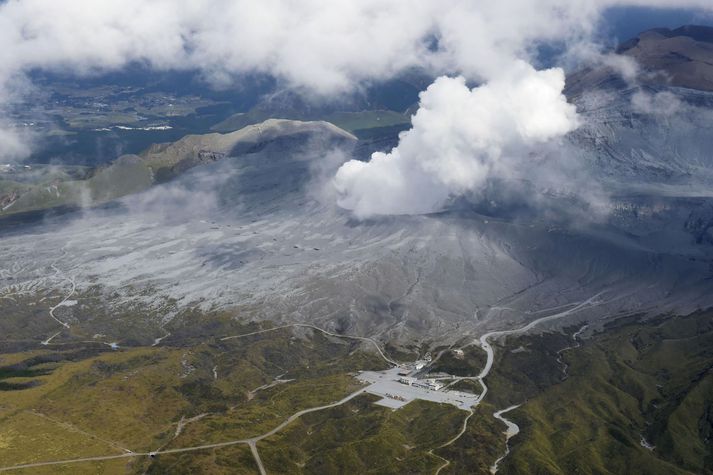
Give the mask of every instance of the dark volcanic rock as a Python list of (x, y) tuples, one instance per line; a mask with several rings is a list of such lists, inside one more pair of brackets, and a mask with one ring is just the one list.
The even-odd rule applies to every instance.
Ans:
[[(620, 45), (616, 53), (634, 59), (643, 71), (638, 80), (642, 84), (652, 86), (671, 86), (713, 92), (713, 27), (688, 25), (672, 30), (664, 28), (653, 29), (641, 33), (636, 37)], [(568, 79), (568, 96), (574, 96), (593, 89), (619, 89), (626, 86), (626, 82), (610, 67), (597, 67), (585, 69), (571, 75)]]

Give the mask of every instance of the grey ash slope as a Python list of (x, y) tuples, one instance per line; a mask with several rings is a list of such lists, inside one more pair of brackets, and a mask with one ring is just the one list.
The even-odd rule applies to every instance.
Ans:
[[(597, 321), (626, 313), (686, 312), (713, 305), (713, 174), (712, 93), (658, 83), (633, 86), (614, 80), (599, 81), (611, 71), (587, 71), (569, 78), (568, 93), (586, 120), (562, 147), (565, 156), (584, 170), (581, 187), (597, 184), (602, 190), (608, 212), (604, 219), (590, 219), (588, 208), (567, 195), (543, 193), (539, 202), (527, 199), (534, 184), (522, 180), (520, 197), (502, 197), (504, 206), (461, 200), (442, 213), (427, 216), (391, 217), (359, 222), (337, 207), (329, 183), (340, 163), (351, 154), (363, 156), (383, 141), (357, 141), (350, 135), (326, 123), (268, 122), (229, 135), (189, 136), (173, 144), (156, 146), (138, 159), (156, 166), (155, 181), (180, 176), (103, 209), (86, 209), (82, 213), (11, 231), (0, 237), (0, 259), (16, 271), (0, 274), (0, 292), (61, 286), (50, 263), (75, 280), (79, 292), (95, 285), (114, 301), (175, 299), (178, 306), (229, 307), (244, 319), (315, 323), (334, 330), (406, 341), (423, 340), (450, 342), (491, 329), (512, 328), (597, 296), (592, 303), (569, 315), (565, 326), (575, 320)], [(635, 98), (676, 104), (671, 110), (637, 105)]]
[(582, 151), (591, 168), (614, 185), (626, 184), (626, 188), (653, 188), (655, 193), (675, 194), (677, 189), (685, 194), (707, 194), (713, 181), (713, 157), (710, 152), (713, 146), (713, 28), (689, 26), (673, 30), (659, 29), (645, 32), (620, 47), (620, 55), (634, 59), (640, 70), (635, 78), (624, 79), (608, 67), (588, 68), (567, 78), (567, 94), (587, 119), (582, 128), (573, 134), (571, 138), (578, 151)]
[[(295, 142), (268, 141), (250, 153), (197, 166), (177, 179), (121, 201), (119, 206), (103, 210), (87, 210), (80, 215), (9, 233), (0, 240), (0, 260), (20, 264), (19, 271), (0, 284), (57, 286), (47, 268), (50, 262), (74, 279), (80, 292), (93, 284), (126, 300), (158, 301), (166, 296), (177, 300), (179, 306), (228, 307), (245, 319), (315, 323), (334, 330), (404, 341), (424, 340), (450, 342), (492, 328), (510, 328), (599, 294), (594, 303), (569, 318), (593, 320), (626, 312), (689, 311), (713, 302), (710, 266), (713, 249), (706, 237), (713, 222), (710, 203), (704, 196), (684, 197), (647, 193), (615, 197), (613, 213), (606, 222), (583, 224), (553, 222), (538, 215), (507, 215), (483, 211), (466, 204), (436, 215), (386, 218), (360, 223), (335, 206), (327, 184), (344, 155), (339, 151), (356, 145), (340, 139), (337, 147), (331, 135), (312, 134)], [(607, 175), (612, 159), (580, 137), (595, 174)], [(615, 148), (624, 146), (620, 138), (628, 131), (610, 111), (612, 122), (600, 117)], [(640, 183), (656, 185), (647, 174), (641, 174)], [(615, 153), (629, 158), (633, 152), (619, 149)], [(620, 174), (622, 188), (630, 178)], [(607, 137), (595, 137), (595, 146)]]
[[(713, 94), (689, 89), (658, 86), (635, 86), (596, 92), (575, 97), (574, 101), (587, 120), (580, 129), (569, 137), (575, 149), (592, 170), (612, 185), (624, 183), (631, 185), (656, 185), (657, 193), (671, 187), (708, 188), (713, 181), (713, 156), (709, 153), (713, 146)], [(665, 110), (662, 104), (652, 104), (652, 110), (637, 109), (634, 105), (638, 101), (666, 101), (671, 110)]]

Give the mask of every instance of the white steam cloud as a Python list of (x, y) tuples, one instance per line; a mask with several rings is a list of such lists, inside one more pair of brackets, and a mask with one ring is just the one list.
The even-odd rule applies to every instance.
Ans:
[(451, 196), (478, 190), (490, 176), (506, 178), (512, 174), (513, 158), (526, 153), (529, 146), (559, 137), (576, 128), (578, 123), (575, 107), (568, 103), (562, 92), (565, 84), (564, 72), (560, 69), (537, 71), (525, 63), (517, 63), (516, 67), (479, 87), (469, 89), (463, 77), (452, 78), (442, 77), (421, 94), (420, 107), (412, 119), (412, 129), (401, 134), (399, 145), (389, 153), (375, 153), (368, 163), (353, 160), (340, 167), (335, 179), (335, 186), (340, 194), (339, 205), (354, 211), (358, 217), (386, 214), (417, 214), (438, 211)]

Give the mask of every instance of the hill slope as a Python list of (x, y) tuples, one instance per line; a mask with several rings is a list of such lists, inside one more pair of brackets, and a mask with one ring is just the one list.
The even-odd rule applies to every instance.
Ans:
[(0, 174), (0, 216), (64, 206), (75, 207), (97, 205), (130, 194), (145, 190), (154, 184), (171, 180), (193, 167), (231, 157), (254, 153), (271, 144), (278, 144), (283, 147), (289, 147), (291, 143), (301, 143), (310, 138), (350, 142), (356, 140), (351, 134), (327, 122), (306, 122), (287, 120), (269, 119), (261, 123), (252, 125), (230, 133), (222, 134), (188, 135), (173, 143), (154, 145), (139, 155), (123, 155), (110, 164), (92, 171), (89, 177), (78, 180), (68, 177), (61, 179), (54, 175), (42, 175), (31, 181), (15, 181), (12, 176), (5, 180)]

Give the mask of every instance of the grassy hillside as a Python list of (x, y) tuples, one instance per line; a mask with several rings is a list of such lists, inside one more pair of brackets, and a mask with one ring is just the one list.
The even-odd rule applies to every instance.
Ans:
[[(492, 463), (504, 453), (504, 426), (491, 414), (515, 403), (521, 407), (507, 414), (522, 430), (510, 443), (512, 451), (501, 465), (502, 473), (675, 474), (712, 474), (713, 396), (713, 313), (701, 312), (688, 316), (643, 320), (639, 317), (618, 319), (576, 346), (571, 335), (576, 330), (506, 338), (494, 343), (496, 362), (486, 381), (490, 390), (484, 402), (475, 410), (459, 440), (445, 446), (461, 429), (466, 413), (451, 406), (417, 402), (395, 412), (373, 404), (374, 398), (363, 394), (340, 406), (306, 415), (256, 444), (269, 473), (435, 473), (488, 473)], [(59, 330), (46, 311), (59, 297), (52, 294), (0, 299), (0, 329), (5, 337), (0, 342), (0, 466), (119, 454), (129, 450), (179, 449), (248, 438), (266, 433), (297, 411), (333, 403), (360, 388), (353, 374), (356, 370), (385, 368), (385, 362), (358, 342), (331, 337), (307, 328), (281, 328), (262, 333), (270, 324), (247, 323), (228, 312), (177, 311), (170, 302), (151, 308), (108, 301), (92, 290), (76, 294), (78, 304), (58, 310), (60, 318), (73, 324), (45, 347), (38, 342)], [(255, 461), (246, 444), (184, 452), (41, 468), (27, 473), (255, 473)], [(435, 364), (435, 369), (474, 374), (483, 366), (483, 352), (473, 345), (462, 356), (446, 351)], [(178, 315), (166, 325), (160, 316), (175, 311)], [(461, 383), (477, 393), (478, 384)], [(158, 346), (152, 346), (155, 338), (165, 337)], [(120, 342), (115, 351), (106, 343)]]
[[(188, 135), (172, 143), (152, 145), (139, 155), (124, 155), (107, 165), (91, 170), (76, 171), (76, 167), (54, 167), (52, 173), (39, 174), (33, 171), (0, 175), (0, 217), (61, 207), (81, 207), (101, 204), (131, 194), (146, 190), (154, 184), (171, 180), (193, 167), (223, 159), (227, 156), (237, 156), (258, 151), (268, 144), (280, 142), (294, 144), (316, 135), (338, 140), (353, 141), (355, 137), (341, 129), (325, 122), (306, 122), (268, 119), (258, 124), (225, 134), (214, 133), (201, 135)], [(350, 118), (351, 123), (357, 123), (360, 119)]]
[[(371, 354), (360, 351), (358, 346), (305, 332), (297, 337), (286, 329), (258, 337), (221, 342), (214, 337), (201, 342), (181, 344), (179, 336), (166, 346), (123, 348), (114, 351), (100, 343), (61, 343), (49, 349), (6, 353), (0, 358), (0, 458), (2, 466), (122, 453), (124, 449), (147, 451), (162, 447), (176, 447), (257, 435), (274, 427), (296, 411), (334, 401), (357, 388), (356, 380), (347, 374), (356, 367), (382, 368), (383, 362)], [(211, 320), (210, 326), (215, 330), (248, 332), (250, 328), (231, 324), (221, 318)], [(147, 460), (125, 459), (124, 466), (139, 471), (149, 468)], [(202, 414), (202, 419), (184, 427), (181, 434), (177, 435), (177, 425), (182, 418), (191, 418)], [(285, 372), (292, 381), (259, 390)], [(224, 455), (233, 467), (236, 463), (227, 450)], [(162, 467), (161, 457), (152, 462)], [(253, 467), (250, 457), (246, 466)]]
[[(560, 383), (553, 382), (555, 374), (553, 365), (543, 367), (546, 379), (552, 384), (534, 395), (524, 390), (522, 396), (531, 397), (521, 408), (511, 413), (524, 431), (513, 440), (514, 450), (503, 466), (504, 473), (617, 473), (646, 474), (713, 473), (713, 336), (713, 315), (709, 312), (700, 312), (687, 317), (672, 317), (643, 322), (635, 318), (618, 321), (608, 326), (606, 331), (585, 342), (581, 348), (564, 352), (563, 357), (568, 366), (566, 379)], [(503, 364), (504, 372), (525, 369), (516, 361)], [(530, 337), (525, 344), (537, 354), (538, 341)], [(643, 445), (656, 446), (653, 450)]]
[(270, 473), (383, 473), (404, 474), (432, 473), (444, 462), (428, 452), (446, 442), (459, 431), (465, 414), (452, 406), (415, 402), (398, 411), (374, 406), (370, 398), (364, 397), (351, 402), (347, 405), (307, 416), (288, 430), (277, 435), (260, 445), (266, 467)]

